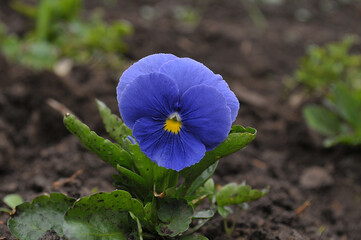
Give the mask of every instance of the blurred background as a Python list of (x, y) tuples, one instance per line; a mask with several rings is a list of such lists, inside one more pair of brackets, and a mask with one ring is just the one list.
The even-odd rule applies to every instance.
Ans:
[[(70, 110), (101, 136), (104, 132), (94, 99), (101, 99), (118, 115), (115, 89), (122, 72), (134, 62), (147, 55), (161, 52), (172, 53), (180, 57), (189, 57), (203, 63), (216, 73), (221, 74), (240, 101), (240, 113), (235, 123), (256, 128), (258, 133), (255, 141), (242, 151), (221, 161), (216, 171), (215, 181), (221, 185), (231, 181), (244, 182), (258, 189), (270, 186), (270, 193), (237, 216), (238, 222), (232, 236), (225, 236), (221, 219), (217, 218), (200, 230), (211, 239), (361, 239), (361, 82), (361, 1), (357, 0), (160, 0), (136, 0), (130, 1), (102, 0), (0, 0), (0, 198), (12, 193), (19, 193), (26, 202), (42, 193), (58, 191), (77, 197), (100, 191), (111, 191), (113, 170), (83, 148), (75, 138), (69, 134), (63, 125), (61, 116)], [(0, 238), (11, 239), (6, 226), (8, 215), (0, 212)], [(6, 206), (0, 201), (0, 207)]]

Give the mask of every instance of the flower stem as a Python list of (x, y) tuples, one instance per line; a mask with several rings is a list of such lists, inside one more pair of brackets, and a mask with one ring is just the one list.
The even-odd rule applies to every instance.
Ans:
[(177, 187), (177, 185), (179, 177), (179, 172), (173, 171), (171, 171), (169, 176), (168, 179), (168, 188), (175, 187)]
[(230, 227), (228, 227), (227, 218), (224, 218), (224, 225), (225, 231), (228, 236), (231, 236), (234, 230), (236, 223), (236, 219), (239, 214), (239, 209), (240, 209), (237, 205), (236, 208), (235, 212), (231, 218), (232, 219), (232, 223)]

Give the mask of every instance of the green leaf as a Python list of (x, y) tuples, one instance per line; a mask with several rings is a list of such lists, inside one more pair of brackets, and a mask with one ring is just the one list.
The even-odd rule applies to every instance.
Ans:
[(215, 198), (215, 194), (217, 191), (214, 181), (211, 177), (204, 185), (204, 189), (209, 192), (211, 193), (209, 197), (208, 197), (211, 203), (214, 204), (215, 204), (216, 200)]
[(215, 163), (221, 158), (231, 154), (243, 148), (251, 142), (255, 138), (256, 134), (256, 130), (252, 128), (248, 127), (249, 128), (244, 128), (240, 126), (234, 126), (231, 133), (229, 134), (228, 138), (217, 147), (213, 150), (206, 153), (202, 160), (198, 163), (192, 166), (183, 169), (180, 173), (185, 179), (185, 181), (182, 185), (180, 190), (181, 194), (185, 194), (188, 190), (194, 181), (208, 168)]
[(334, 95), (334, 101), (336, 106), (339, 113), (353, 128), (357, 128), (360, 124), (361, 120), (361, 104), (358, 100), (354, 94), (355, 93), (344, 84), (343, 83), (339, 83), (335, 85), (333, 93)]
[(75, 201), (75, 199), (67, 197), (60, 193), (53, 193), (49, 196), (43, 195), (36, 198), (30, 203), (26, 202), (16, 207), (16, 212), (11, 217), (8, 222), (9, 229), (15, 237), (21, 240), (37, 240), (43, 236), (48, 230), (54, 230), (59, 236), (63, 236), (63, 230), (62, 228), (64, 219), (64, 215), (68, 208), (72, 206)]
[(118, 165), (116, 169), (120, 172), (119, 176), (114, 176), (115, 181), (116, 179), (116, 184), (119, 186), (123, 186), (130, 191), (135, 191), (136, 195), (146, 197), (145, 194), (148, 194), (148, 190), (147, 187), (148, 185), (145, 179), (139, 175), (130, 170), (125, 168)]
[(11, 213), (12, 209), (11, 211), (10, 209), (5, 207), (4, 209), (4, 207), (0, 207), (0, 212), (9, 213)]
[(138, 218), (131, 212), (129, 212), (130, 215), (133, 220), (136, 221), (138, 230), (138, 234), (139, 240), (143, 240), (142, 232), (143, 234), (142, 226)]
[(219, 214), (220, 214), (222, 218), (226, 218), (229, 214), (233, 213), (233, 210), (228, 206), (217, 206), (217, 210)]
[(152, 215), (151, 210), (152, 212), (152, 204), (153, 203), (150, 202), (146, 203), (145, 207), (144, 205), (145, 219), (146, 221), (150, 221), (152, 216), (150, 215)]
[(121, 175), (124, 175), (130, 181), (134, 182), (134, 184), (142, 188), (140, 189), (146, 190), (146, 180), (144, 178), (130, 170), (120, 166), (121, 165), (117, 165), (117, 169)]
[(30, 41), (26, 42), (21, 42), (21, 50), (22, 48), (21, 56), (18, 60), (22, 64), (30, 67), (34, 69), (51, 69), (58, 60), (59, 58), (59, 53), (57, 47), (48, 42), (44, 41)]
[(214, 215), (214, 211), (210, 209), (208, 210), (206, 210), (195, 212), (193, 216), (193, 219), (205, 219), (212, 218)]
[[(205, 210), (194, 213), (193, 218), (194, 220), (198, 220), (196, 222), (197, 224), (187, 231), (184, 235), (190, 235), (195, 232), (197, 231), (205, 224), (214, 216), (214, 211), (211, 209), (207, 210)], [(183, 239), (182, 237), (181, 239)]]
[(216, 191), (216, 189), (214, 181), (211, 177), (210, 179), (205, 182), (204, 187), (207, 191), (214, 192)]
[(342, 135), (331, 138), (328, 138), (324, 140), (324, 146), (327, 147), (331, 147), (337, 144), (342, 144), (351, 145), (355, 146), (361, 144), (361, 136), (360, 136), (356, 134), (352, 134), (348, 135)]
[(124, 150), (120, 148), (120, 146), (109, 141), (99, 136), (94, 132), (90, 130), (88, 126), (84, 124), (80, 121), (76, 119), (74, 115), (66, 114), (63, 120), (66, 127), (71, 133), (75, 135), (86, 148), (94, 153), (100, 157), (101, 159), (115, 168), (119, 165), (130, 169), (132, 166), (132, 159), (130, 154)]
[(191, 194), (189, 193), (184, 197), (187, 201), (187, 202), (193, 206), (193, 208), (194, 208), (201, 203), (204, 199), (208, 197), (211, 202), (214, 203), (215, 203), (215, 197), (216, 189), (214, 184), (213, 179), (209, 178), (204, 184), (204, 186), (201, 186), (197, 189)]
[(260, 190), (251, 189), (251, 187), (247, 185), (238, 185), (234, 183), (229, 183), (221, 188), (216, 194), (216, 201), (218, 206), (220, 206), (237, 205), (243, 203), (252, 201), (258, 199), (263, 196), (267, 194), (268, 192), (267, 190), (259, 191)]
[(233, 125), (231, 128), (231, 132), (229, 133), (243, 133), (247, 132), (248, 133), (255, 134), (257, 133), (256, 129), (249, 127), (244, 128), (243, 126), (239, 125)]
[(81, 8), (81, 4), (82, 0), (41, 0), (37, 8), (36, 17), (36, 36), (38, 40), (46, 40), (50, 41), (51, 33), (55, 35), (61, 33), (54, 32), (54, 27), (61, 24), (68, 23), (78, 17)]
[(176, 171), (171, 169), (167, 169), (156, 164), (153, 166), (154, 182), (154, 188), (157, 193), (161, 193), (165, 191), (168, 187), (175, 187), (177, 186), (179, 173)]
[(121, 146), (124, 146), (124, 139), (128, 136), (132, 136), (132, 130), (127, 127), (122, 121), (119, 117), (114, 114), (112, 114), (110, 109), (101, 101), (100, 100), (96, 100), (97, 106), (101, 116), (107, 132), (110, 136), (112, 138), (118, 142)]
[(50, 30), (50, 20), (52, 15), (50, 1), (48, 0), (41, 0), (39, 4), (36, 15), (37, 15), (36, 22), (36, 36), (37, 40), (46, 40), (49, 34)]
[[(211, 198), (212, 195), (214, 195), (214, 193), (206, 190), (204, 187), (201, 187), (191, 195), (188, 194), (188, 195), (183, 198), (194, 208), (200, 204), (204, 199), (208, 197)], [(178, 196), (177, 194), (176, 196)]]
[(306, 106), (303, 110), (303, 114), (306, 120), (309, 127), (327, 136), (334, 136), (340, 133), (341, 129), (341, 124), (339, 120), (337, 115), (331, 111), (323, 107), (315, 105), (309, 105), (311, 106)]
[(1, 50), (2, 54), (3, 54), (12, 61), (18, 61), (20, 57), (20, 52), (22, 48), (20, 40), (16, 37), (18, 36), (11, 35), (7, 35), (9, 36), (0, 36), (1, 38), (0, 42), (1, 44)]
[(184, 232), (188, 229), (191, 222), (193, 213), (193, 209), (189, 206), (185, 200), (179, 199), (181, 200), (175, 199), (161, 199), (157, 213), (158, 217), (161, 222), (157, 227), (156, 225), (156, 230), (160, 236), (167, 236), (174, 237)]
[(200, 176), (196, 178), (192, 184), (187, 192), (188, 196), (189, 195), (195, 194), (193, 193), (200, 187), (213, 175), (216, 168), (218, 164), (218, 161), (212, 165), (204, 171), (203, 172)]
[(36, 14), (36, 7), (32, 5), (28, 4), (25, 3), (18, 0), (14, 0), (9, 2), (9, 6), (17, 12), (29, 18), (35, 18)]
[(129, 152), (132, 154), (133, 160), (135, 167), (141, 176), (146, 179), (147, 183), (152, 187), (153, 179), (154, 176), (153, 171), (154, 166), (155, 168), (156, 163), (152, 162), (141, 150), (139, 146), (140, 145), (130, 145), (129, 148)]
[(24, 202), (21, 196), (17, 194), (8, 194), (10, 195), (6, 195), (3, 199), (3, 202), (7, 205), (12, 209), (21, 204)]
[(102, 240), (109, 239), (120, 240), (125, 240), (132, 235), (137, 235), (137, 224), (128, 213), (132, 212), (141, 222), (144, 218), (144, 211), (142, 203), (138, 199), (133, 199), (127, 191), (117, 190), (110, 193), (99, 192), (88, 197), (82, 198), (75, 203), (74, 206), (69, 209), (65, 215), (64, 230), (67, 237), (73, 240), (81, 240), (85, 239), (90, 240)]
[(167, 169), (159, 166), (148, 158), (141, 150), (139, 146), (135, 144), (129, 146), (129, 151), (132, 155), (134, 164), (136, 169), (139, 173), (146, 181), (149, 189), (153, 190), (153, 187), (159, 193), (161, 193), (169, 187), (171, 187), (176, 184), (178, 177), (178, 172), (171, 169)]
[(205, 237), (200, 235), (193, 235), (189, 236), (183, 236), (179, 239), (182, 240), (207, 240), (209, 239)]

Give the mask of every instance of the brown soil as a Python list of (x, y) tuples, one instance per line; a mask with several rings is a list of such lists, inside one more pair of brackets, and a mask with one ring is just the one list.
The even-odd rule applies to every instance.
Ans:
[[(218, 184), (246, 181), (249, 185), (259, 188), (270, 186), (270, 194), (251, 204), (248, 211), (243, 211), (236, 216), (237, 223), (232, 236), (225, 235), (221, 218), (217, 217), (199, 231), (210, 239), (294, 240), (313, 239), (361, 239), (361, 152), (359, 148), (336, 147), (331, 149), (322, 149), (320, 137), (307, 129), (300, 113), (305, 100), (299, 90), (287, 94), (283, 82), (297, 68), (297, 59), (305, 54), (307, 46), (337, 40), (350, 33), (361, 35), (361, 3), (356, 1), (285, 1), (280, 5), (260, 5), (268, 24), (264, 30), (257, 26), (239, 0), (176, 1), (172, 0), (107, 1), (109, 5), (94, 0), (85, 2), (86, 6), (84, 14), (97, 7), (104, 7), (107, 20), (127, 19), (134, 25), (135, 33), (128, 39), (129, 47), (128, 57), (129, 63), (151, 53), (168, 52), (193, 58), (203, 63), (225, 78), (240, 100), (241, 107), (236, 124), (255, 127), (258, 131), (257, 139), (245, 149), (225, 159), (221, 160), (214, 177)], [(95, 64), (75, 66), (67, 77), (59, 77), (48, 71), (35, 72), (7, 61), (0, 55), (0, 197), (17, 192), (28, 202), (40, 193), (58, 191), (77, 197), (90, 194), (95, 190), (109, 191), (113, 190), (111, 174), (115, 171), (85, 149), (63, 127), (61, 113), (49, 104), (49, 98), (61, 102), (98, 133), (105, 134), (93, 98), (101, 99), (117, 113), (115, 88), (123, 67), (116, 73), (102, 68)], [(0, 2), (0, 19), (7, 24), (14, 33), (23, 34), (30, 26), (29, 21), (10, 9), (6, 0)], [(180, 6), (191, 6), (200, 13), (199, 24), (190, 25), (175, 18), (175, 9)], [(0, 212), (0, 239), (12, 239), (6, 225), (8, 215)], [(83, 171), (74, 180), (58, 188), (53, 187), (53, 182), (70, 177), (79, 170)], [(296, 20), (305, 9), (310, 14), (308, 19)], [(51, 232), (43, 239), (57, 239)]]

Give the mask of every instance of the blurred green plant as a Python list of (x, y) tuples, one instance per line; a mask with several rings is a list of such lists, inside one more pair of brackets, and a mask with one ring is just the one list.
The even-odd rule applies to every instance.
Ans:
[[(256, 0), (241, 0), (241, 3), (248, 13), (249, 16), (252, 21), (258, 30), (262, 31), (266, 29), (268, 27), (268, 23), (267, 19), (263, 13), (259, 5), (260, 5), (260, 2)], [(265, 2), (266, 4), (268, 3), (266, 2)]]
[(200, 11), (193, 7), (187, 6), (178, 6), (174, 8), (174, 13), (173, 11), (174, 17), (175, 19), (190, 27), (196, 27), (199, 23), (202, 17), (201, 15), (202, 15)]
[(297, 80), (304, 84), (311, 94), (322, 98), (322, 105), (309, 105), (303, 108), (303, 113), (309, 127), (325, 136), (324, 145), (328, 147), (338, 144), (357, 145), (361, 144), (361, 54), (350, 54), (349, 51), (357, 38), (348, 35), (343, 41), (335, 43), (331, 43), (323, 47), (314, 46), (310, 48), (307, 55), (301, 59), (300, 66), (295, 75)]
[(8, 194), (10, 195), (6, 195), (2, 200), (9, 208), (0, 208), (0, 212), (12, 213), (10, 212), (17, 206), (23, 203), (24, 201), (20, 195), (16, 194)]
[(125, 21), (116, 21), (111, 24), (104, 23), (100, 12), (93, 12), (87, 21), (81, 19), (82, 0), (41, 0), (37, 6), (28, 5), (17, 0), (10, 1), (10, 2), (11, 7), (20, 13), (34, 20), (36, 26), (21, 38), (15, 35), (7, 35), (5, 26), (0, 24), (0, 34), (1, 38), (0, 42), (2, 53), (11, 60), (36, 69), (51, 69), (62, 58), (69, 58), (77, 62), (87, 62), (97, 57), (102, 58), (102, 62), (106, 64), (115, 65), (119, 66), (119, 62), (123, 53), (128, 49), (124, 41), (124, 37), (132, 33), (132, 28), (131, 24)]
[(267, 7), (268, 6), (279, 6), (281, 5), (286, 1), (282, 0), (240, 0), (242, 6), (247, 12), (249, 17), (255, 26), (257, 30), (261, 31), (261, 32), (265, 31), (268, 27), (268, 22), (267, 18), (262, 9), (263, 6)]

